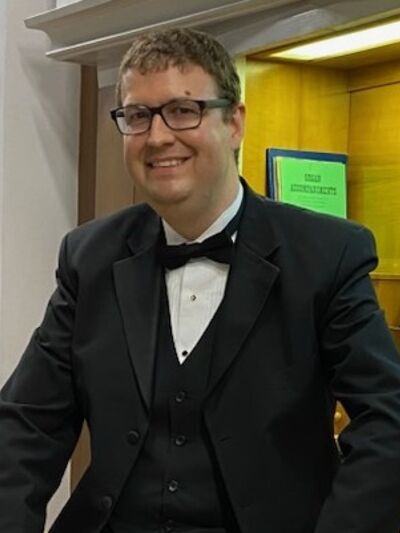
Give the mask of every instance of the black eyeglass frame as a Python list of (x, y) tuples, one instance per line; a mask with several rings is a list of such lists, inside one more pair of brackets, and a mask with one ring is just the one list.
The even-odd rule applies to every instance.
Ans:
[[(233, 103), (229, 98), (217, 98), (215, 99), (205, 100), (183, 99), (178, 99), (172, 100), (160, 106), (152, 107), (140, 104), (134, 104), (125, 106), (121, 106), (114, 109), (110, 110), (110, 114), (111, 118), (115, 123), (118, 130), (122, 135), (138, 135), (149, 131), (151, 127), (154, 115), (159, 114), (167, 127), (174, 131), (183, 131), (198, 128), (202, 122), (204, 111), (207, 109), (222, 108), (226, 108), (232, 105)], [(166, 106), (180, 102), (192, 102), (197, 104), (200, 109), (199, 122), (194, 126), (179, 128), (171, 127), (167, 121), (163, 114), (163, 110)], [(127, 133), (122, 131), (118, 123), (118, 113), (123, 110), (130, 107), (136, 107), (150, 111), (150, 118), (148, 126), (146, 129), (138, 132)]]

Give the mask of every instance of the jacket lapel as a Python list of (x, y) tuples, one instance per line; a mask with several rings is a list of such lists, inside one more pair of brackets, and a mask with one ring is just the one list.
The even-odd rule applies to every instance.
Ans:
[[(278, 243), (269, 224), (264, 202), (245, 186), (245, 199), (246, 203), (238, 234), (234, 261), (231, 268), (220, 315), (209, 384), (210, 393), (235, 359), (260, 312), (263, 308), (273, 285), (279, 274), (279, 268), (268, 260), (278, 248)], [(130, 237), (128, 243), (133, 255), (114, 264), (114, 280), (126, 337), (135, 375), (145, 404), (149, 410), (151, 402), (152, 384), (156, 346), (162, 275), (162, 269), (156, 259), (156, 250), (160, 229), (159, 217), (153, 213), (145, 220), (136, 222), (135, 227), (144, 228)]]
[[(159, 219), (155, 214), (150, 221), (146, 221), (142, 224), (136, 223), (136, 233), (129, 238), (128, 243), (133, 255), (114, 264), (114, 281), (130, 355), (137, 380), (145, 404), (148, 410), (151, 403), (152, 383), (156, 346), (160, 296), (160, 287), (162, 271), (156, 259), (156, 246), (158, 241), (160, 228)], [(140, 232), (139, 228), (143, 228)]]
[(264, 202), (245, 186), (245, 207), (237, 238), (235, 249), (235, 257), (231, 267), (221, 311), (216, 335), (209, 388), (210, 393), (235, 359), (259, 314), (263, 308), (268, 297), (271, 289), (280, 272), (279, 268), (267, 260), (278, 249), (278, 243), (268, 223)]

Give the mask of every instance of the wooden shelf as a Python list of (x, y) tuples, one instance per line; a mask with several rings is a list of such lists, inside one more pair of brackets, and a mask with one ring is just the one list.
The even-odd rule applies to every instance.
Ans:
[(400, 281), (400, 274), (380, 272), (379, 271), (375, 271), (371, 273), (371, 278), (374, 280), (387, 280)]

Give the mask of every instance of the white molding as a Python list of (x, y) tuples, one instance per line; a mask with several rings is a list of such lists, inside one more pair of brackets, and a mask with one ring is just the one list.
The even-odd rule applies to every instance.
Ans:
[(242, 18), (251, 14), (275, 10), (287, 5), (304, 4), (298, 0), (193, 0), (186, 2), (178, 0), (100, 0), (83, 0), (72, 4), (54, 9), (26, 19), (25, 23), (28, 28), (43, 30), (50, 38), (50, 49), (46, 55), (55, 59), (77, 62), (83, 64), (114, 64), (116, 55), (114, 48), (125, 49), (135, 34), (147, 28), (167, 26), (180, 26), (205, 27), (225, 20), (236, 19), (236, 24), (240, 24)]
[(50, 48), (46, 54), (49, 58), (97, 66), (106, 70), (117, 65), (135, 35), (147, 29), (175, 26), (194, 27), (211, 32), (222, 42), (233, 55), (247, 54), (313, 36), (329, 34), (364, 23), (400, 13), (399, 0), (291, 0), (193, 0), (186, 2), (179, 0), (94, 0), (81, 0), (26, 19), (26, 27), (44, 31), (50, 39)]
[(268, 18), (250, 17), (238, 26), (226, 24), (216, 25), (212, 30), (233, 56), (244, 55), (270, 49), (316, 36), (331, 35), (352, 28), (400, 14), (400, 5), (398, 0), (339, 0), (333, 1), (323, 0), (302, 2), (302, 6), (287, 6), (285, 15), (281, 12), (271, 13)]
[(52, 48), (58, 48), (105, 37), (110, 35), (160, 24), (166, 21), (178, 20), (182, 18), (189, 21), (191, 17), (202, 16), (210, 21), (230, 13), (240, 16), (259, 10), (268, 10), (280, 6), (292, 3), (299, 3), (299, 0), (193, 0), (185, 2), (180, 0), (117, 0), (83, 0), (30, 17), (25, 22), (28, 28), (45, 30), (51, 40)]

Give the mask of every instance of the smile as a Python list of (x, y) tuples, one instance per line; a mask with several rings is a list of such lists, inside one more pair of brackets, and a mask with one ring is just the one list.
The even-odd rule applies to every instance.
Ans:
[(148, 163), (149, 166), (153, 168), (164, 167), (176, 167), (182, 165), (189, 158), (182, 158), (178, 159), (171, 159), (155, 161)]

